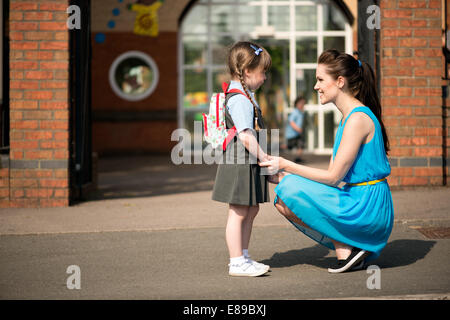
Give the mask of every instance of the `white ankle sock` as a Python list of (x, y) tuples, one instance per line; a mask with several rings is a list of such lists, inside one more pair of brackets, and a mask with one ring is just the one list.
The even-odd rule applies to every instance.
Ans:
[(243, 254), (245, 258), (249, 258), (250, 257), (248, 251), (248, 249), (243, 249)]
[(233, 265), (239, 265), (247, 261), (246, 260), (243, 254), (242, 256), (230, 258), (230, 264)]

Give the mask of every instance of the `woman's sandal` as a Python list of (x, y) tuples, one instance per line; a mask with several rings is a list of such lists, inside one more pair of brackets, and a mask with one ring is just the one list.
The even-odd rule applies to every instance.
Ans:
[(364, 260), (370, 253), (371, 252), (367, 251), (357, 248), (354, 247), (350, 255), (347, 259), (343, 260), (337, 260), (337, 262), (332, 267), (328, 268), (328, 272), (333, 273), (341, 273), (346, 271), (360, 269), (362, 268), (364, 264)]

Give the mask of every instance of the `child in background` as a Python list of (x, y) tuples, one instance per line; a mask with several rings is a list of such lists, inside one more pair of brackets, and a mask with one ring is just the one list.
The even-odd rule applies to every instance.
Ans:
[(296, 148), (296, 157), (294, 161), (298, 163), (302, 163), (303, 161), (301, 158), (304, 141), (304, 134), (303, 130), (304, 124), (304, 111), (305, 99), (301, 96), (296, 98), (294, 105), (294, 109), (292, 113), (288, 116), (288, 122), (286, 126), (285, 137), (287, 141), (287, 148), (290, 150)]

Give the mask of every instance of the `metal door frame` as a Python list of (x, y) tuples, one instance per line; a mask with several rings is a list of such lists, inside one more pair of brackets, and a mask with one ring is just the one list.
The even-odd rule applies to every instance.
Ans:
[(81, 16), (81, 29), (74, 29), (69, 31), (70, 37), (69, 49), (70, 55), (70, 79), (69, 83), (70, 91), (70, 95), (69, 150), (70, 157), (69, 164), (70, 204), (78, 200), (85, 200), (87, 195), (87, 190), (93, 185), (92, 160), (92, 126), (91, 103), (91, 59), (92, 55), (91, 40), (91, 0), (71, 0), (69, 5), (76, 5), (80, 8)]

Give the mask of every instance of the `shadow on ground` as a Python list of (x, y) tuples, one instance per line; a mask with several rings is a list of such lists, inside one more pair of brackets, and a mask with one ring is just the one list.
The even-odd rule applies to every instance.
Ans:
[[(98, 163), (98, 189), (87, 196), (87, 200), (92, 200), (146, 197), (191, 192), (212, 190), (217, 169), (217, 164), (208, 165), (206, 164), (185, 164), (175, 165), (171, 160), (170, 155), (131, 155), (129, 156), (112, 156), (99, 158)], [(305, 155), (305, 164), (317, 167), (322, 167), (328, 164), (329, 156), (325, 156)], [(288, 154), (283, 154), (284, 157), (290, 158)], [(191, 162), (195, 159), (192, 157)]]
[(171, 162), (170, 156), (135, 156), (117, 157), (107, 157), (99, 159), (98, 189), (89, 196), (88, 200), (147, 197), (188, 192), (211, 190), (213, 186), (216, 172), (217, 165), (193, 164), (184, 164), (176, 165)]
[[(392, 268), (410, 265), (424, 258), (430, 252), (436, 241), (417, 240), (407, 239), (402, 239), (389, 242), (384, 249), (379, 258), (369, 263), (375, 264), (381, 268)], [(313, 265), (320, 268), (329, 268), (335, 261), (336, 257), (327, 257), (331, 250), (317, 243), (315, 246), (296, 250), (291, 250), (284, 252), (277, 252), (272, 257), (261, 262), (269, 265), (273, 268), (280, 268), (293, 266), (303, 264)]]

